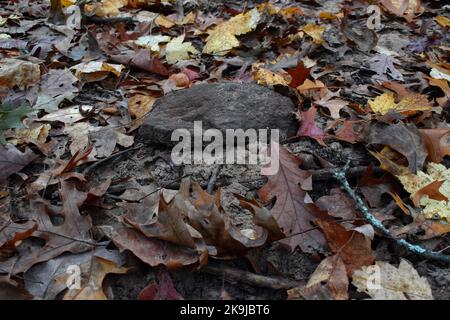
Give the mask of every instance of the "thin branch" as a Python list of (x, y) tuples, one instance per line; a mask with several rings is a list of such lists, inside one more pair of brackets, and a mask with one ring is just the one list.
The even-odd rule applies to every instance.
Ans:
[(450, 263), (450, 255), (446, 255), (439, 252), (432, 251), (421, 246), (412, 244), (403, 239), (398, 239), (392, 235), (390, 231), (377, 219), (371, 214), (369, 210), (366, 206), (361, 198), (351, 187), (346, 177), (347, 166), (340, 170), (336, 170), (333, 174), (334, 178), (339, 181), (347, 193), (355, 200), (357, 208), (363, 215), (364, 219), (383, 235), (388, 238), (393, 240), (396, 244), (404, 248), (410, 252), (416, 254), (421, 257), (435, 260), (447, 263)]

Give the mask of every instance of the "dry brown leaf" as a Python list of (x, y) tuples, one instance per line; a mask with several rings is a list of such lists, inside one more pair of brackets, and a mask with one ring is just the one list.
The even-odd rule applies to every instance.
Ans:
[(381, 261), (377, 261), (375, 266), (363, 267), (353, 273), (352, 280), (352, 284), (358, 288), (358, 291), (367, 293), (373, 300), (434, 300), (431, 288), (426, 278), (419, 275), (410, 262), (402, 259), (398, 268), (397, 268), (386, 262)]
[(310, 173), (299, 168), (302, 161), (282, 146), (279, 146), (279, 169), (277, 174), (268, 176), (268, 182), (258, 192), (260, 199), (266, 203), (276, 197), (276, 202), (271, 210), (272, 214), (285, 235), (290, 237), (288, 239), (279, 241), (289, 246), (293, 250), (298, 246), (305, 252), (309, 252), (314, 251), (324, 246), (325, 242), (323, 236), (318, 230), (314, 230), (298, 235), (294, 234), (311, 229), (317, 217), (316, 212), (317, 208), (315, 205), (306, 202), (307, 193), (306, 190), (311, 190), (312, 186), (312, 179)]

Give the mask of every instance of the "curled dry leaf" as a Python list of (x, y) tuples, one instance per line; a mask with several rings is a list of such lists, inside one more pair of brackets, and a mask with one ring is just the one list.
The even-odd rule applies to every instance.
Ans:
[(428, 151), (428, 156), (430, 161), (437, 163), (441, 162), (445, 156), (450, 156), (450, 128), (437, 128), (435, 129), (419, 129), (422, 138)]
[(88, 62), (84, 62), (76, 65), (70, 68), (70, 69), (75, 71), (75, 76), (79, 79), (85, 82), (90, 82), (99, 81), (104, 79), (111, 73), (118, 77), (120, 76), (124, 66), (120, 64), (112, 64), (104, 62), (98, 61), (92, 61)]
[(303, 286), (289, 290), (288, 292), (288, 296), (298, 295), (309, 300), (325, 299), (344, 300), (348, 300), (348, 290), (349, 282), (345, 265), (338, 253), (337, 254), (326, 258), (322, 261), (311, 276), (307, 284)]
[(422, 168), (428, 153), (416, 126), (412, 124), (405, 124), (402, 122), (386, 126), (385, 125), (377, 124), (372, 125), (366, 139), (369, 144), (375, 144), (386, 145), (403, 155), (408, 161), (408, 166), (411, 172), (416, 172)]

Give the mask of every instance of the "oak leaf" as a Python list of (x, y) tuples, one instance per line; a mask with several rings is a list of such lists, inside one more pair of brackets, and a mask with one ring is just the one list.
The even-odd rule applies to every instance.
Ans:
[(317, 207), (313, 204), (307, 202), (308, 195), (306, 191), (312, 189), (312, 177), (310, 173), (299, 168), (301, 160), (283, 147), (279, 145), (279, 169), (277, 174), (268, 176), (268, 182), (258, 192), (259, 198), (265, 203), (277, 198), (271, 211), (281, 230), (288, 238), (280, 241), (288, 246), (293, 250), (298, 246), (305, 252), (310, 252), (323, 247), (326, 242), (319, 230), (314, 230), (304, 233), (296, 235), (298, 233), (311, 229), (317, 217), (316, 213)]

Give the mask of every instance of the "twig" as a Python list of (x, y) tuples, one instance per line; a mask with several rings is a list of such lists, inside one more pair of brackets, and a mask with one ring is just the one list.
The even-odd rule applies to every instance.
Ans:
[(242, 270), (232, 268), (224, 266), (217, 266), (209, 265), (202, 269), (201, 268), (201, 272), (205, 272), (210, 274), (219, 275), (223, 275), (224, 279), (228, 281), (237, 281), (261, 287), (269, 288), (275, 290), (285, 290), (293, 288), (302, 284), (299, 282), (284, 278), (272, 276), (274, 277), (271, 277), (257, 274)]
[(208, 182), (206, 191), (210, 194), (212, 194), (214, 190), (217, 181), (217, 177), (220, 171), (221, 167), (221, 165), (217, 165), (214, 169), (211, 175), (209, 182)]
[(114, 153), (107, 157), (96, 162), (84, 169), (83, 174), (84, 175), (86, 175), (90, 173), (93, 169), (97, 167), (101, 164), (116, 157), (125, 153), (139, 149), (144, 145), (141, 144), (136, 145), (138, 146), (133, 147)]
[(364, 219), (383, 235), (388, 238), (393, 240), (396, 244), (421, 257), (435, 260), (447, 263), (450, 263), (450, 255), (446, 255), (439, 252), (432, 251), (421, 246), (412, 244), (403, 239), (399, 239), (395, 238), (385, 226), (371, 214), (369, 210), (366, 206), (361, 198), (351, 187), (346, 177), (346, 172), (348, 168), (347, 164), (342, 170), (338, 170), (333, 173), (334, 178), (339, 181), (347, 193), (355, 200), (357, 208), (363, 215)]

